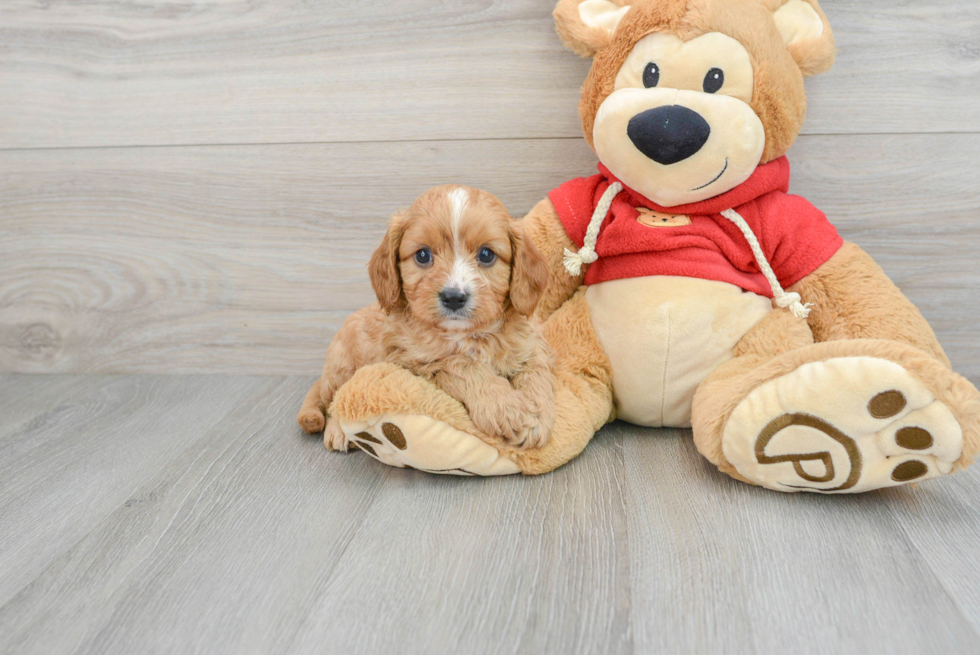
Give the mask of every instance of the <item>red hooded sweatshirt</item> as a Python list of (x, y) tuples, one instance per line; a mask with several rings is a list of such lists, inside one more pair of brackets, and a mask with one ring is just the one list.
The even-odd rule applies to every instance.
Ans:
[[(659, 275), (692, 277), (727, 282), (754, 293), (772, 298), (772, 289), (761, 272), (745, 237), (736, 226), (719, 213), (731, 208), (740, 214), (756, 236), (767, 259), (781, 285), (785, 288), (800, 280), (829, 259), (841, 247), (843, 240), (823, 214), (802, 197), (788, 194), (790, 167), (785, 156), (757, 168), (745, 182), (723, 194), (700, 202), (664, 208), (626, 187), (615, 197), (601, 226), (595, 250), (599, 257), (586, 271), (585, 285), (623, 278)], [(549, 196), (571, 240), (581, 249), (595, 207), (608, 186), (617, 180), (601, 162), (598, 175), (568, 181), (550, 192)], [(669, 214), (684, 214), (690, 218), (690, 224), (667, 227), (650, 227), (638, 222), (638, 206)]]

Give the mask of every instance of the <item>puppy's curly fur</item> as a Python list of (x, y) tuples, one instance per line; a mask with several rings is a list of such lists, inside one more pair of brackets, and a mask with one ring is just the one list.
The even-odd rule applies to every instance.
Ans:
[(384, 239), (371, 258), (368, 271), (379, 302), (354, 313), (340, 329), (328, 348), (322, 375), (309, 391), (297, 419), (308, 434), (323, 430), (326, 447), (345, 451), (349, 446), (337, 420), (326, 416), (336, 390), (364, 365), (384, 361), (396, 363), (431, 381), (465, 405), (475, 425), (489, 436), (501, 437), (509, 444), (525, 448), (542, 446), (549, 438), (554, 422), (555, 381), (550, 354), (533, 315), (548, 282), (548, 268), (541, 255), (494, 195), (468, 187), (442, 186), (428, 190), (405, 212), (393, 216)]

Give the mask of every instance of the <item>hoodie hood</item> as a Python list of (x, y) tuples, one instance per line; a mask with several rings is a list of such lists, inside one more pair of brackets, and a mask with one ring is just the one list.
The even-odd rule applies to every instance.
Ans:
[(644, 207), (663, 213), (693, 215), (717, 214), (724, 210), (738, 207), (763, 195), (775, 191), (788, 192), (790, 176), (790, 166), (787, 158), (783, 156), (770, 162), (758, 166), (745, 182), (717, 196), (694, 203), (670, 207), (662, 207), (623, 184), (601, 161), (598, 166), (599, 173), (610, 183), (619, 181), (623, 186), (623, 192), (629, 196), (633, 205)]
[[(722, 194), (696, 203), (665, 208), (626, 187), (601, 163), (598, 175), (570, 180), (548, 194), (571, 241), (589, 258), (578, 260), (588, 264), (583, 283), (592, 284), (623, 278), (656, 275), (684, 276), (728, 282), (748, 291), (772, 298), (774, 294), (744, 231), (721, 213), (736, 214), (761, 247), (762, 258), (784, 288), (790, 286), (828, 260), (844, 242), (823, 214), (803, 198), (788, 193), (790, 168), (785, 156), (758, 167), (744, 183)], [(670, 215), (676, 219), (659, 226), (640, 221), (641, 209)], [(595, 215), (595, 224), (590, 242), (586, 245), (586, 235)]]

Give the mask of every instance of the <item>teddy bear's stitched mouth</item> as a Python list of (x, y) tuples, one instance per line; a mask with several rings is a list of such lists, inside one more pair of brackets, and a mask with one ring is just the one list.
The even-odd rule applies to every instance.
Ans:
[(695, 188), (694, 188), (689, 191), (697, 191), (703, 189), (712, 184), (722, 177), (727, 170), (729, 162), (729, 160), (726, 156), (723, 168), (719, 174), (709, 182), (705, 184)]

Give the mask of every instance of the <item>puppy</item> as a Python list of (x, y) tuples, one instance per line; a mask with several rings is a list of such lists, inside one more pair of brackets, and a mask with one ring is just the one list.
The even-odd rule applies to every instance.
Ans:
[(486, 434), (501, 437), (509, 444), (523, 448), (542, 446), (547, 441), (554, 422), (555, 380), (548, 351), (538, 325), (531, 317), (548, 281), (548, 270), (542, 256), (494, 195), (462, 186), (438, 186), (426, 192), (406, 211), (393, 216), (384, 239), (370, 260), (369, 274), (378, 302), (351, 315), (329, 345), (322, 374), (308, 394), (296, 420), (308, 434), (323, 429), (325, 446), (338, 451), (350, 447), (336, 417), (325, 418), (335, 392), (362, 366), (384, 361), (395, 363), (431, 381), (465, 405), (475, 425)]

